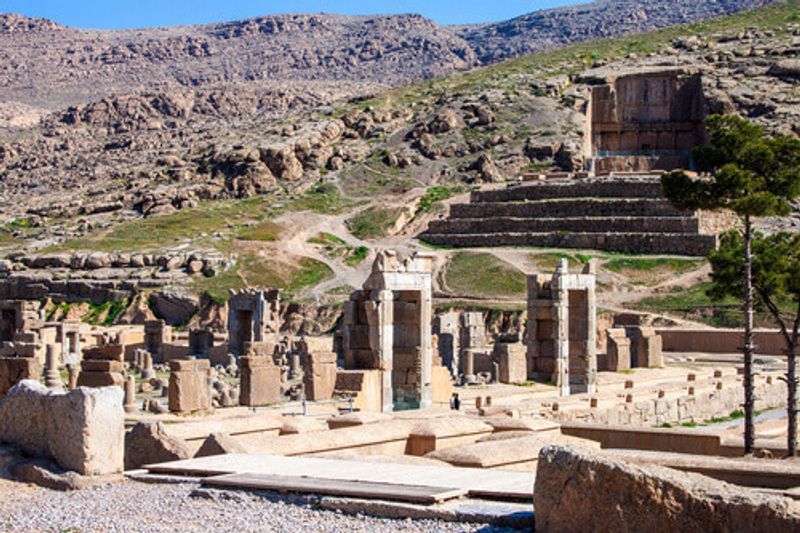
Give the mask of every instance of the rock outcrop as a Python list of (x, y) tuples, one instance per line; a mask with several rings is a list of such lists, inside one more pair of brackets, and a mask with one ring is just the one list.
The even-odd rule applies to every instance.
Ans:
[(541, 450), (537, 467), (534, 495), (536, 532), (606, 531), (679, 531), (686, 532), (739, 531), (790, 531), (800, 529), (800, 504), (788, 498), (768, 495), (749, 488), (740, 487), (703, 476), (655, 466), (634, 466), (576, 447), (549, 446)]

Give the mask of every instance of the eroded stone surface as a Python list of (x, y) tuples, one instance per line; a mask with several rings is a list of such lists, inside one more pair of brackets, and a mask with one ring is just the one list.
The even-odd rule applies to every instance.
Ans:
[(124, 412), (122, 406), (122, 390), (117, 387), (89, 388), (81, 387), (65, 393), (50, 391), (38, 382), (26, 380), (12, 388), (0, 406), (0, 440), (16, 445), (26, 453), (31, 455), (52, 458), (60, 467), (85, 475), (101, 475), (121, 472), (123, 467)]
[(791, 531), (800, 528), (800, 508), (796, 502), (787, 498), (768, 495), (698, 475), (655, 466), (636, 466), (607, 458), (577, 447), (565, 446), (549, 446), (540, 450), (534, 492), (536, 531), (675, 531), (689, 532), (730, 531)]

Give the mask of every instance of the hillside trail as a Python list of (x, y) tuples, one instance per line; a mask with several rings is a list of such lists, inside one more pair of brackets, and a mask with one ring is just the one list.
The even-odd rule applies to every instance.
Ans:
[[(438, 302), (461, 302), (485, 305), (525, 306), (525, 300), (505, 299), (501, 300), (476, 297), (449, 296), (441, 282), (449, 259), (460, 250), (424, 248), (415, 238), (438, 213), (422, 214), (408, 220), (395, 234), (374, 240), (361, 240), (352, 235), (347, 226), (347, 220), (360, 211), (376, 205), (387, 208), (406, 207), (417, 200), (426, 189), (415, 189), (403, 195), (380, 203), (367, 203), (357, 211), (331, 215), (308, 212), (289, 212), (275, 219), (275, 223), (285, 228), (281, 241), (270, 247), (274, 251), (301, 257), (308, 257), (324, 263), (333, 270), (334, 276), (311, 289), (309, 294), (319, 299), (331, 290), (339, 287), (360, 288), (369, 276), (375, 255), (380, 250), (393, 249), (404, 255), (421, 249), (435, 256), (434, 291)], [(598, 291), (598, 306), (615, 312), (638, 313), (625, 305), (652, 296), (667, 293), (706, 281), (710, 272), (710, 266), (706, 264), (699, 268), (679, 275), (653, 285), (633, 285), (625, 276), (602, 269), (598, 273), (598, 282), (618, 289)], [(535, 254), (552, 252), (557, 253), (564, 250), (514, 248), (474, 248), (468, 252), (490, 254), (527, 274), (548, 274), (534, 259)], [(347, 265), (341, 257), (332, 257), (326, 254), (324, 248), (307, 241), (321, 233), (328, 233), (337, 237), (352, 247), (365, 246), (369, 251), (367, 257), (357, 265)], [(697, 322), (648, 311), (649, 316), (671, 321), (686, 327), (701, 327)], [(461, 194), (444, 201), (445, 205), (464, 201), (469, 194)]]

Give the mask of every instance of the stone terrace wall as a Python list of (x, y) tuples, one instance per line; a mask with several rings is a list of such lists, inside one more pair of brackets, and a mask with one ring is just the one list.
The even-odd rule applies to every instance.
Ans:
[(506, 187), (472, 192), (470, 204), (451, 204), (449, 218), (431, 221), (427, 230), (419, 238), (431, 244), (461, 247), (511, 246), (532, 246), (594, 249), (630, 253), (705, 255), (717, 245), (716, 233), (733, 226), (731, 216), (680, 211), (676, 209), (663, 197), (659, 177), (651, 175), (600, 178), (572, 178), (521, 184), (510, 184)]

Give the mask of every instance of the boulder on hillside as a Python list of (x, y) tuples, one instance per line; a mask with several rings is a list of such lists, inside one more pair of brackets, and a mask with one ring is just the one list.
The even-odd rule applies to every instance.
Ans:
[(125, 469), (127, 470), (139, 468), (144, 465), (187, 459), (192, 457), (191, 451), (184, 441), (167, 433), (161, 422), (150, 423), (140, 422), (125, 436)]
[(785, 59), (777, 62), (770, 66), (767, 72), (768, 75), (784, 79), (793, 80), (800, 79), (800, 59)]
[(181, 292), (170, 290), (168, 291), (159, 291), (151, 294), (149, 300), (151, 308), (157, 317), (164, 319), (167, 324), (174, 325), (186, 324), (197, 311), (198, 307), (198, 301), (195, 296)]
[(601, 531), (671, 531), (694, 532), (723, 531), (794, 531), (800, 529), (800, 503), (785, 497), (775, 496), (694, 474), (657, 466), (638, 466), (618, 461), (581, 448), (566, 446), (547, 446), (540, 451), (534, 489), (536, 531), (544, 532)]

